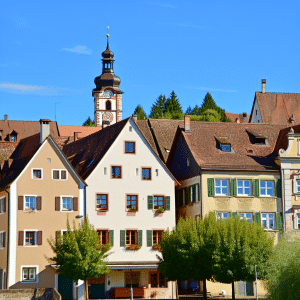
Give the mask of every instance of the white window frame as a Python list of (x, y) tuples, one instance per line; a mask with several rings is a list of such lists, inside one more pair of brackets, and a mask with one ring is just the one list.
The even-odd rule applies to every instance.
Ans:
[[(62, 195), (64, 196), (60, 196), (60, 211), (63, 212), (73, 212), (74, 210), (74, 197), (69, 195)], [(71, 198), (72, 200), (72, 209), (70, 210), (64, 210), (63, 207), (63, 198)]]
[(299, 211), (296, 215), (296, 227), (295, 225), (296, 228), (294, 229), (298, 229), (296, 230), (300, 229), (299, 225), (300, 227), (300, 213)]
[(0, 214), (3, 214), (4, 212), (4, 201), (6, 197), (4, 196), (2, 197), (0, 197)]
[[(253, 223), (253, 212), (239, 212), (238, 214), (240, 215), (240, 219), (246, 220), (247, 221), (251, 223)], [(248, 217), (247, 216), (243, 216), (242, 214), (247, 215), (247, 214), (251, 214), (251, 222), (250, 222)]]
[(0, 231), (0, 250), (4, 249), (4, 247), (2, 247), (3, 243), (4, 235), (5, 231)]
[[(214, 184), (214, 191), (215, 196), (229, 196), (229, 192), (230, 186), (229, 179), (215, 179)], [(222, 183), (223, 181), (227, 181), (227, 192), (226, 194), (222, 193), (222, 188), (226, 188), (224, 187), (223, 187)], [(220, 186), (221, 192), (219, 195), (216, 191), (217, 187), (216, 185), (216, 181), (220, 180), (218, 181), (220, 181), (221, 185)]]
[[(38, 240), (38, 234), (37, 236), (38, 229), (26, 229), (22, 231), (24, 232), (23, 239), (23, 246), (26, 247), (38, 247), (38, 243), (37, 238)], [(26, 232), (35, 232), (35, 236), (34, 238), (35, 244), (33, 245), (26, 245)]]
[[(31, 175), (33, 180), (42, 180), (43, 178), (43, 169), (41, 168), (32, 168), (31, 171)], [(33, 176), (35, 175), (33, 174), (35, 170), (37, 170), (41, 171), (41, 178), (37, 178)]]
[[(37, 211), (37, 195), (24, 195), (23, 198), (23, 211), (28, 212), (32, 212)], [(35, 199), (35, 208), (33, 209), (26, 209), (26, 197), (34, 197)]]
[[(237, 196), (252, 197), (252, 184), (251, 180), (245, 179), (237, 179), (237, 187), (236, 185), (237, 192)], [(245, 193), (245, 189), (249, 187), (245, 187), (245, 181), (249, 181), (250, 183), (250, 193), (249, 195)], [(243, 184), (242, 183), (242, 187), (239, 187), (239, 186), (238, 183), (240, 180)], [(240, 189), (242, 188), (242, 192), (240, 195), (238, 189), (240, 188)]]
[[(228, 211), (218, 211), (217, 210), (216, 215), (217, 220), (224, 219), (229, 219), (230, 217), (230, 212)], [(224, 218), (224, 214), (228, 214), (228, 218)]]
[[(39, 275), (38, 277), (39, 271), (39, 266), (37, 265), (22, 265), (21, 267), (20, 278), (20, 282), (23, 283), (38, 283), (39, 281)], [(23, 269), (25, 268), (35, 268), (36, 270), (36, 280), (34, 281), (27, 280), (23, 280)]]
[[(274, 212), (261, 212), (261, 223), (262, 227), (266, 230), (276, 230), (276, 213)], [(274, 228), (269, 228), (269, 221), (272, 219), (268, 216), (271, 214), (275, 215), (274, 216)], [(264, 219), (263, 218), (263, 214), (264, 214), (268, 215), (266, 217), (267, 227), (264, 227), (263, 224)]]
[[(58, 181), (64, 181), (68, 180), (68, 173), (67, 169), (52, 169), (51, 172), (52, 179)], [(53, 176), (53, 171), (59, 171), (59, 179), (55, 179)], [(62, 171), (66, 171), (66, 179), (62, 179), (61, 177), (61, 173)]]
[[(275, 185), (274, 180), (260, 180), (259, 183), (259, 193), (260, 197), (275, 197)], [(261, 184), (262, 182), (266, 182), (267, 185), (267, 182), (272, 182), (272, 189), (273, 195), (269, 195), (267, 194), (268, 188), (267, 186), (263, 188), (266, 189), (266, 195), (262, 195), (261, 192)]]
[[(300, 177), (299, 179), (298, 177), (294, 179), (294, 194), (300, 194)], [(299, 184), (298, 186), (297, 182), (298, 180)]]

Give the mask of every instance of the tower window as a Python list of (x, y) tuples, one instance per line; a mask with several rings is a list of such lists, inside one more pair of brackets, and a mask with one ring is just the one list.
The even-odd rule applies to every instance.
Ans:
[(110, 101), (106, 101), (106, 110), (111, 110), (111, 102)]

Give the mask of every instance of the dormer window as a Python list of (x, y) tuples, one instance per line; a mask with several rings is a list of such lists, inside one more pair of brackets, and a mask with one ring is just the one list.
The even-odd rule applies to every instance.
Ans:
[(12, 142), (16, 142), (17, 140), (17, 132), (14, 130), (10, 132), (9, 137), (9, 141)]
[(266, 137), (261, 134), (260, 133), (248, 130), (246, 131), (248, 132), (250, 139), (251, 143), (257, 145), (268, 145)]
[(217, 147), (219, 148), (221, 152), (232, 152), (231, 144), (228, 138), (226, 137), (215, 137), (217, 141)]
[(232, 151), (231, 150), (231, 145), (229, 144), (221, 144), (221, 151), (228, 152)]

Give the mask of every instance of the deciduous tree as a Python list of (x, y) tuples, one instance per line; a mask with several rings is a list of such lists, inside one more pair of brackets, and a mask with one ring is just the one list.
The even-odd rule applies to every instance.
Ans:
[(49, 244), (54, 253), (54, 257), (47, 258), (49, 262), (57, 266), (57, 272), (62, 275), (73, 280), (75, 282), (79, 280), (84, 280), (85, 299), (88, 299), (88, 292), (87, 279), (91, 277), (98, 278), (100, 275), (108, 273), (109, 271), (104, 260), (108, 255), (109, 248), (101, 247), (99, 238), (97, 233), (87, 219), (85, 219), (82, 225), (76, 228), (75, 223), (72, 231), (68, 220), (67, 224), (68, 231), (62, 236), (58, 235), (57, 239), (48, 239)]

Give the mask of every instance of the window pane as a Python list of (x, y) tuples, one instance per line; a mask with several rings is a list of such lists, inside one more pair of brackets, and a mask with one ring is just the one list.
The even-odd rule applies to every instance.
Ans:
[(66, 170), (62, 170), (61, 173), (61, 179), (66, 179)]
[(229, 218), (229, 213), (223, 213), (223, 219), (225, 219)]
[(58, 170), (54, 170), (53, 173), (53, 179), (59, 179), (59, 171)]
[(143, 168), (142, 171), (142, 179), (146, 180), (149, 179), (150, 179), (150, 168)]
[(134, 142), (125, 142), (125, 153), (132, 153), (136, 152), (133, 150), (135, 150), (134, 147)]
[(243, 181), (239, 180), (236, 182), (238, 183), (238, 187), (242, 187), (243, 185)]

